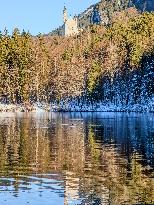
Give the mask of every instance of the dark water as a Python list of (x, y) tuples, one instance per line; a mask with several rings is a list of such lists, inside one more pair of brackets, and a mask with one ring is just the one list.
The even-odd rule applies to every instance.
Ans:
[(53, 114), (49, 113), (31, 114), (0, 114), (0, 205), (64, 205), (115, 205), (122, 204), (126, 205), (137, 204), (154, 204), (154, 183), (153, 178), (154, 158), (154, 114), (148, 114), (96, 113), (90, 114), (90, 113)]

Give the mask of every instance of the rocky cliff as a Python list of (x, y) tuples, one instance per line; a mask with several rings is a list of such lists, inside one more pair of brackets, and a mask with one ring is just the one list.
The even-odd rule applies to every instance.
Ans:
[(133, 4), (137, 7), (136, 8), (142, 11), (150, 11), (148, 12), (154, 11), (154, 0), (133, 0)]

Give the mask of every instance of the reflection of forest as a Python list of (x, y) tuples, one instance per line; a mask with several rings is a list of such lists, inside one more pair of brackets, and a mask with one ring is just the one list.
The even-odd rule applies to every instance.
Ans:
[(99, 119), (96, 117), (91, 118), (75, 119), (68, 117), (64, 117), (58, 116), (53, 118), (49, 115), (38, 118), (31, 116), (24, 115), (23, 117), (4, 118), (0, 120), (0, 169), (1, 175), (18, 177), (18, 175), (28, 174), (51, 173), (62, 173), (65, 187), (65, 204), (69, 204), (69, 200), (78, 200), (82, 198), (81, 204), (96, 204), (108, 204), (112, 201), (112, 204), (132, 204), (138, 202), (151, 203), (153, 195), (152, 178), (152, 157), (153, 153), (152, 146), (152, 140), (153, 134), (151, 118), (139, 118), (119, 117), (105, 118)]

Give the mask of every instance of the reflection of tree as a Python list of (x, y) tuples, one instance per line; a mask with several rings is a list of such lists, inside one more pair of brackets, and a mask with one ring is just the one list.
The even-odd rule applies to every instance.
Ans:
[[(142, 164), (142, 156), (139, 154), (129, 152), (130, 157), (128, 158), (123, 157), (120, 152), (115, 143), (115, 141), (119, 141), (118, 134), (121, 135), (122, 153), (124, 149), (129, 147), (130, 143), (130, 138), (122, 126), (126, 127), (129, 125), (131, 128), (131, 136), (135, 136), (132, 141), (137, 148), (136, 126), (125, 120), (119, 121), (111, 119), (103, 122), (102, 126), (96, 128), (94, 122), (85, 125), (82, 121), (72, 121), (69, 119), (64, 119), (58, 118), (49, 120), (47, 117), (38, 119), (33, 118), (33, 116), (28, 117), (24, 114), (24, 118), (13, 118), (6, 123), (0, 125), (0, 171), (7, 175), (14, 175), (16, 179), (16, 183), (14, 185), (17, 191), (19, 186), (18, 175), (23, 174), (58, 172), (63, 173), (65, 192), (65, 201), (67, 205), (70, 197), (73, 200), (77, 199), (81, 196), (82, 198), (87, 197), (83, 203), (91, 204), (93, 200), (97, 204), (113, 202), (113, 204), (121, 204), (125, 202), (131, 204), (138, 202), (149, 203), (152, 201), (152, 180), (146, 172), (146, 168)], [(125, 143), (123, 135), (127, 138), (127, 146), (123, 147)], [(142, 132), (140, 132), (142, 138), (143, 140)], [(107, 142), (107, 138), (111, 139)], [(129, 159), (131, 163), (127, 163)]]
[[(91, 163), (93, 160), (93, 164), (90, 168), (85, 178), (85, 184), (84, 189), (85, 193), (88, 189), (89, 194), (93, 190), (94, 199), (97, 192), (97, 197), (99, 197), (102, 201), (106, 200), (107, 205), (111, 201), (115, 202), (115, 204), (119, 204), (123, 202), (134, 203), (140, 201), (144, 203), (150, 203), (152, 200), (152, 190), (153, 192), (152, 180), (144, 174), (145, 167), (144, 169), (143, 166), (140, 162), (142, 161), (141, 156), (132, 156), (131, 161), (131, 169), (130, 167), (131, 179), (129, 176), (127, 167), (128, 161), (120, 156), (117, 151), (118, 151), (114, 144), (111, 144), (108, 146), (101, 144), (96, 140), (97, 138), (94, 133), (94, 129), (90, 128), (89, 133), (90, 155), (91, 156), (90, 161)], [(105, 193), (101, 188), (106, 189)], [(101, 156), (101, 161), (99, 160)]]
[[(16, 119), (12, 119), (11, 124), (10, 122), (9, 126), (5, 126), (5, 129), (5, 131), (0, 132), (0, 138), (3, 142), (4, 143), (0, 143), (0, 155), (2, 159), (0, 163), (4, 163), (1, 165), (6, 172), (12, 171), (14, 173), (18, 174), (22, 173), (22, 174), (34, 171), (38, 172), (39, 170), (43, 171), (44, 169), (47, 170), (50, 155), (49, 150), (49, 142), (47, 138), (45, 138), (46, 131), (40, 129), (38, 132), (38, 129), (40, 128), (36, 128), (36, 126), (35, 122), (32, 122), (32, 119), (25, 118), (20, 121)], [(3, 139), (4, 135), (6, 137), (5, 142)], [(36, 169), (36, 165), (39, 164), (37, 171)], [(0, 130), (4, 129), (3, 125)]]
[[(129, 182), (129, 187), (131, 187), (132, 188), (127, 191), (129, 191), (129, 195), (133, 198), (141, 201), (144, 202), (149, 203), (153, 202), (151, 201), (153, 197), (152, 194), (153, 189), (152, 191), (153, 184), (152, 186), (152, 180), (151, 180), (143, 173), (145, 169), (144, 170), (143, 166), (139, 163), (141, 159), (142, 160), (140, 155), (138, 153), (134, 153), (132, 156), (131, 167), (131, 180)], [(134, 202), (135, 204), (135, 201)]]
[(72, 122), (65, 122), (68, 124), (60, 125), (57, 129), (56, 135), (54, 135), (55, 144), (57, 148), (56, 151), (55, 159), (57, 159), (56, 162), (57, 166), (58, 164), (58, 169), (73, 171), (81, 173), (82, 171), (83, 173), (84, 163), (84, 138), (82, 125), (78, 124), (78, 126), (74, 126), (70, 123)]

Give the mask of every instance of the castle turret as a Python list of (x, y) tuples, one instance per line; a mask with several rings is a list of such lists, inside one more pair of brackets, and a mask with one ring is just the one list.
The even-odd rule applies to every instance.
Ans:
[(65, 6), (64, 5), (63, 14), (63, 22), (66, 23), (67, 19), (67, 10)]

